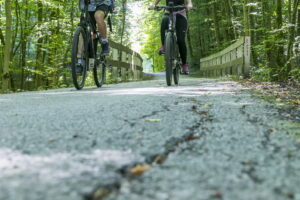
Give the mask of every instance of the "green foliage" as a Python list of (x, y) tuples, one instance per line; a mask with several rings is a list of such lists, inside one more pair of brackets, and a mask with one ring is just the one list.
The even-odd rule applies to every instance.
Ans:
[[(71, 45), (73, 37), (73, 33), (76, 27), (79, 22), (80, 12), (78, 8), (78, 0), (61, 1), (53, 0), (29, 0), (25, 1), (12, 1), (13, 29), (13, 44), (11, 72), (12, 81), (11, 88), (14, 91), (18, 91), (44, 89), (68, 86), (72, 84), (70, 71), (71, 53)], [(122, 40), (123, 44), (130, 45), (128, 28), (131, 24), (127, 22), (131, 20), (125, 17), (130, 13), (126, 6), (127, 1), (122, 1), (116, 1), (116, 6), (117, 10), (113, 17), (113, 32), (110, 36), (114, 41), (119, 42)], [(3, 4), (4, 0), (0, 0), (0, 30), (4, 35), (5, 25), (5, 12)], [(87, 80), (87, 85), (94, 85), (93, 80), (90, 74)], [(0, 61), (2, 61), (3, 49), (3, 45), (0, 40)], [(2, 71), (2, 62), (0, 62), (0, 76)], [(126, 25), (122, 26), (123, 22)]]
[(143, 54), (147, 55), (147, 57), (152, 59), (154, 67), (154, 70), (158, 72), (160, 71), (164, 71), (165, 67), (165, 64), (164, 57), (158, 55), (158, 50), (161, 45), (160, 29), (160, 25), (162, 16), (162, 13), (155, 12), (153, 11), (149, 11), (149, 12), (145, 14), (145, 22), (147, 22), (143, 25), (145, 32), (148, 36), (148, 37), (145, 43), (144, 42), (144, 47), (142, 51)]
[[(276, 6), (276, 1), (238, 0), (193, 0), (195, 11), (189, 12), (189, 28), (187, 42), (189, 53), (189, 63), (196, 64), (202, 58), (221, 50), (246, 34), (250, 34), (252, 43), (252, 61), (253, 69), (251, 74), (254, 79), (266, 81), (271, 80), (284, 80), (291, 79), (296, 80), (300, 79), (299, 63), (292, 61), (299, 56), (299, 51), (295, 45), (300, 43), (297, 38), (300, 33), (300, 16), (296, 0), (284, 1), (281, 7)], [(32, 90), (40, 88), (53, 88), (66, 86), (71, 84), (69, 67), (71, 50), (72, 35), (79, 21), (78, 0), (59, 1), (55, 0), (28, 0), (24, 1), (12, 1), (13, 31), (11, 70), (11, 86), (13, 90)], [(161, 45), (160, 32), (160, 25), (163, 12), (148, 11), (147, 7), (152, 4), (155, 0), (145, 0), (140, 8), (143, 12), (138, 23), (141, 34), (135, 35), (131, 32), (132, 9), (128, 9), (127, 5), (135, 1), (133, 0), (116, 1), (116, 12), (113, 16), (113, 33), (109, 34), (113, 40), (130, 46), (134, 40), (138, 40), (143, 47), (141, 53), (152, 60), (156, 71), (164, 71), (164, 57), (158, 55), (157, 51)], [(0, 0), (0, 35), (5, 36), (5, 17), (4, 0)], [(2, 72), (4, 45), (0, 37), (0, 77)], [(161, 4), (165, 4), (165, 0), (161, 0)]]
[(263, 81), (269, 81), (271, 72), (271, 69), (266, 66), (260, 66), (258, 67), (253, 67), (252, 71), (251, 72), (251, 76), (254, 80)]

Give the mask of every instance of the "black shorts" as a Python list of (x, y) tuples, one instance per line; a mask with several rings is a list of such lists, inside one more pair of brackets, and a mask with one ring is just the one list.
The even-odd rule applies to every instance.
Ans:
[(99, 11), (99, 10), (104, 12), (105, 13), (105, 17), (108, 15), (109, 11), (109, 6), (103, 4), (98, 6), (97, 5), (96, 11), (90, 12), (89, 12), (91, 17), (92, 23), (95, 24), (96, 24), (95, 15), (96, 12)]

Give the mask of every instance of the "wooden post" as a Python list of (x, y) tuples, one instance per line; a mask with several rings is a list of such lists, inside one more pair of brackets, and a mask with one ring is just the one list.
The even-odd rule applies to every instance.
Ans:
[(251, 46), (251, 40), (249, 36), (245, 36), (244, 39), (244, 68), (243, 72), (244, 70), (244, 74), (247, 78), (250, 74), (250, 62)]

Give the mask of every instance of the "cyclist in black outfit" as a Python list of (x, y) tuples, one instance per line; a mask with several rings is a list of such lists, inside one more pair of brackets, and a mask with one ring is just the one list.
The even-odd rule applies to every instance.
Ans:
[[(187, 62), (187, 49), (185, 41), (185, 38), (187, 30), (188, 22), (187, 24), (187, 19), (186, 10), (188, 11), (192, 9), (193, 7), (192, 0), (166, 0), (166, 2), (167, 6), (169, 2), (172, 1), (174, 2), (174, 5), (186, 5), (186, 9), (179, 10), (174, 13), (176, 17), (176, 32), (179, 49), (180, 54), (182, 61), (182, 67), (183, 73), (188, 74), (189, 72), (189, 68)], [(160, 49), (159, 50), (159, 54), (164, 54), (165, 52), (165, 48), (164, 43), (165, 45), (165, 33), (168, 28), (168, 17), (169, 13), (166, 12), (165, 15), (162, 20), (161, 27), (161, 37), (162, 45)], [(152, 9), (162, 0), (155, 0), (154, 5), (149, 8), (153, 8)]]

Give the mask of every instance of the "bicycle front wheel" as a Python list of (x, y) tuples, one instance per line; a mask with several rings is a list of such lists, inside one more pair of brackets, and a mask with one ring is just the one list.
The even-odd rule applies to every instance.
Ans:
[(177, 61), (175, 68), (173, 70), (174, 81), (175, 85), (178, 85), (179, 83), (179, 75), (180, 67), (178, 62)]
[(95, 54), (95, 62), (93, 71), (94, 79), (95, 83), (97, 87), (101, 87), (104, 83), (105, 79), (106, 63), (106, 59), (104, 55), (101, 55), (101, 45), (99, 41), (100, 40), (96, 40), (95, 42), (94, 40), (94, 49), (96, 53)]
[(166, 36), (165, 45), (166, 51), (165, 55), (166, 67), (166, 81), (168, 86), (171, 86), (172, 82), (173, 69), (174, 61), (174, 38), (172, 33), (170, 32), (168, 32)]
[(78, 26), (74, 34), (72, 50), (72, 57), (71, 64), (73, 83), (75, 87), (75, 88), (79, 90), (82, 89), (84, 85), (87, 72), (87, 68), (89, 59), (88, 58), (87, 47), (88, 49), (87, 42), (85, 32), (83, 28), (82, 27)]

